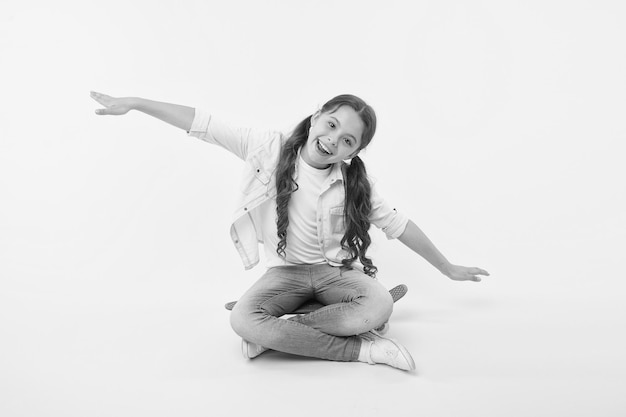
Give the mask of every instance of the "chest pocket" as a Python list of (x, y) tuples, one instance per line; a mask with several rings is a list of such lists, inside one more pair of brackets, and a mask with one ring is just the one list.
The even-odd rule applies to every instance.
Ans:
[(332, 233), (338, 235), (343, 236), (345, 232), (345, 223), (344, 216), (345, 210), (343, 204), (342, 206), (332, 207), (330, 210), (330, 224)]
[(271, 175), (264, 166), (263, 162), (267, 157), (266, 152), (262, 151), (259, 151), (251, 157), (250, 162), (254, 177), (262, 183), (262, 184), (266, 185), (269, 183)]
[(242, 193), (247, 195), (252, 194), (256, 194), (260, 192), (267, 192), (269, 187), (272, 175), (272, 171), (267, 169), (267, 160), (266, 162), (267, 151), (262, 150), (250, 156), (250, 158), (246, 160), (246, 165), (245, 170), (240, 187)]

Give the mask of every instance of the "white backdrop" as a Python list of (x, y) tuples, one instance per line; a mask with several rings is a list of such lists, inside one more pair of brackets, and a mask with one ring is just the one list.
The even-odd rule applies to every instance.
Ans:
[[(4, 0), (0, 6), (0, 312), (0, 415), (205, 415), (218, 409), (244, 414), (281, 415), (291, 410), (301, 415), (482, 415), (624, 415), (625, 286), (622, 265), (626, 220), (624, 151), (626, 102), (625, 7), (620, 1), (297, 1), (32, 1)], [(242, 125), (287, 129), (335, 95), (347, 92), (361, 96), (376, 109), (380, 127), (364, 158), (388, 200), (418, 223), (452, 262), (486, 268), (492, 275), (479, 284), (450, 282), (414, 253), (376, 231), (372, 253), (384, 285), (407, 284), (411, 291), (397, 306), (391, 332), (412, 351), (419, 369), (413, 376), (387, 368), (299, 359), (271, 353), (247, 363), (241, 356), (222, 303), (235, 299), (262, 273), (262, 267), (245, 273), (227, 234), (241, 163), (224, 151), (188, 137), (183, 132), (138, 113), (116, 118), (95, 116), (90, 90), (204, 107)]]

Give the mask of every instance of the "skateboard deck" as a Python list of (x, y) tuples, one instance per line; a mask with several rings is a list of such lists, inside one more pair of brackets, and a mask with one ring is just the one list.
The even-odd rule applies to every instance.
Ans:
[[(303, 304), (291, 314), (306, 314), (314, 311), (324, 306), (324, 305), (314, 300), (312, 300)], [(403, 297), (408, 291), (408, 286), (401, 284), (396, 286), (389, 290), (389, 294), (390, 293), (393, 299), (394, 303)], [(228, 310), (232, 310), (237, 301), (232, 301), (225, 304), (225, 308)]]

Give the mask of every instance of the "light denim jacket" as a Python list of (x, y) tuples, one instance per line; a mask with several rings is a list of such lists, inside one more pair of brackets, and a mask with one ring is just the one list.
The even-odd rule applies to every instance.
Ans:
[[(245, 162), (243, 182), (239, 190), (238, 201), (230, 231), (232, 240), (243, 262), (245, 269), (251, 269), (259, 263), (259, 244), (263, 241), (259, 223), (256, 219), (255, 210), (263, 203), (276, 197), (275, 172), (282, 145), (287, 136), (279, 132), (234, 127), (214, 117), (202, 109), (196, 109), (194, 120), (188, 134), (210, 143), (218, 145), (233, 153)], [(341, 248), (340, 242), (344, 232), (344, 194), (342, 164), (335, 164), (324, 186), (318, 202), (318, 241), (322, 253), (330, 265), (341, 266), (341, 260), (347, 257), (347, 252)], [(369, 222), (384, 231), (389, 239), (397, 238), (403, 233), (409, 218), (390, 207), (378, 194), (372, 183), (372, 209)]]

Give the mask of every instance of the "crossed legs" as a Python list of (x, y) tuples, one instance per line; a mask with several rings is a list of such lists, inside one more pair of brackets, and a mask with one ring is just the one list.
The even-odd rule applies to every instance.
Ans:
[[(238, 301), (231, 314), (231, 324), (235, 332), (248, 341), (267, 348), (291, 354), (340, 361), (357, 361), (361, 350), (362, 339), (357, 336), (380, 326), (388, 320), (393, 310), (393, 301), (388, 291), (377, 281), (357, 270), (324, 264), (312, 265), (285, 266), (270, 268)], [(326, 306), (311, 313), (286, 320), (279, 317), (294, 311), (303, 303), (314, 298)]]

